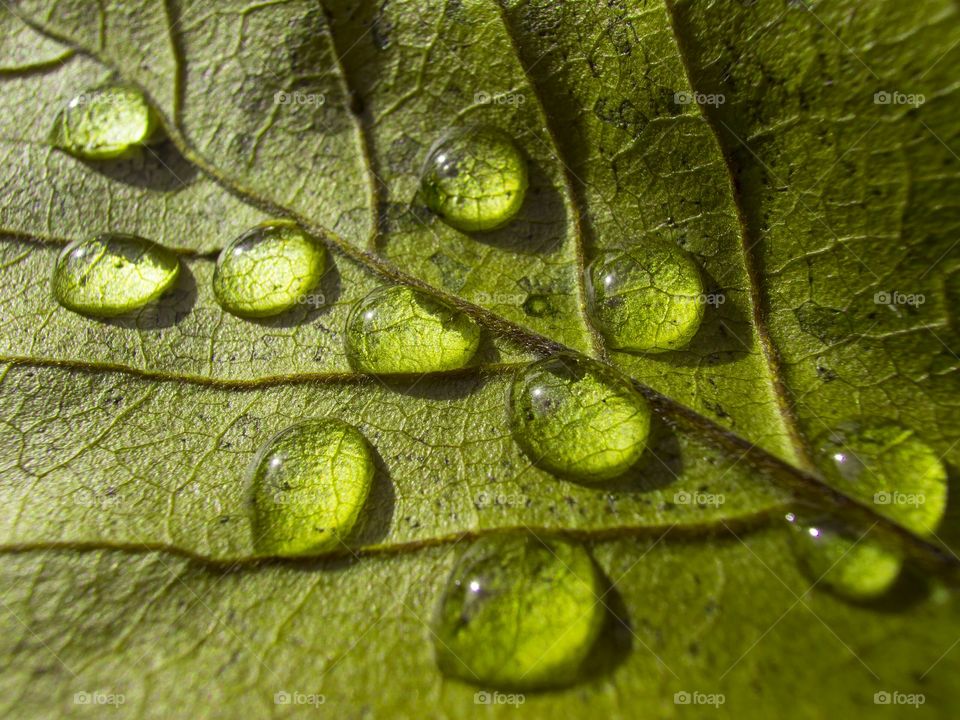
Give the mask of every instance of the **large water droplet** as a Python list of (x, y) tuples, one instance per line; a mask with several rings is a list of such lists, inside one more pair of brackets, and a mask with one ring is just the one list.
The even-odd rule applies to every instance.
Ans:
[(808, 577), (818, 586), (822, 585), (841, 595), (855, 599), (868, 599), (881, 595), (891, 587), (900, 573), (902, 558), (899, 553), (882, 545), (868, 533), (859, 536), (839, 526), (835, 521), (825, 518), (812, 521), (802, 519), (796, 513), (789, 513), (787, 519), (792, 531), (791, 535), (795, 554)]
[(879, 512), (914, 532), (925, 535), (933, 533), (945, 513), (947, 498), (947, 472), (937, 453), (910, 429), (894, 422), (866, 422), (852, 421), (843, 423), (819, 440), (817, 449), (825, 475), (836, 487), (869, 503)]
[(105, 317), (116, 316), (141, 307), (158, 297), (173, 284), (178, 276), (180, 267), (178, 259), (174, 253), (148, 240), (137, 236), (118, 234), (102, 234), (89, 239), (74, 241), (66, 246), (57, 258), (52, 281), (53, 293), (60, 304), (69, 309), (84, 314)]
[(479, 346), (480, 327), (467, 315), (437, 298), (407, 286), (398, 285), (380, 288), (370, 293), (354, 307), (347, 321), (345, 337), (347, 354), (353, 367), (359, 371), (379, 374), (402, 373), (420, 373), (461, 368), (469, 362)]
[(690, 342), (699, 328), (704, 312), (705, 299), (700, 271), (692, 258), (678, 247), (662, 241), (648, 241), (634, 247), (603, 254), (590, 263), (586, 274), (590, 313), (593, 321), (612, 347), (617, 349), (657, 353), (683, 348)]
[(61, 149), (75, 156), (85, 159), (98, 160), (124, 157), (155, 137), (161, 127), (158, 118), (141, 91), (135, 88), (123, 85), (109, 85), (88, 90), (73, 98), (56, 118), (51, 135), (51, 142)]
[(427, 206), (451, 226), (465, 232), (489, 230), (502, 226), (513, 218), (521, 208), (528, 185), (527, 165), (524, 156), (510, 137), (497, 128), (481, 126), (457, 130), (447, 134), (431, 149), (422, 177), (422, 189)]
[(372, 453), (364, 437), (352, 426), (333, 418), (306, 421), (283, 430), (268, 441), (258, 453), (251, 466), (251, 493), (254, 545), (260, 553), (282, 556), (310, 555), (338, 547), (354, 526), (369, 493), (374, 472)]
[(529, 535), (509, 534), (487, 536), (476, 541), (461, 557), (449, 577), (435, 621), (435, 649), (438, 666), (446, 674), (473, 683), (498, 687), (531, 688), (565, 685), (575, 680), (602, 627), (604, 615), (600, 594), (598, 574), (589, 555), (581, 546), (557, 539), (542, 539)]
[(218, 302), (231, 313), (245, 317), (266, 317), (284, 312), (303, 300), (317, 286), (325, 270), (326, 250), (320, 242), (300, 228), (296, 223), (284, 220), (273, 220), (253, 228), (231, 242), (220, 252), (213, 280), (213, 287)]
[(509, 399), (510, 424), (515, 440), (533, 462), (555, 474), (587, 481), (600, 481), (619, 476), (637, 461), (645, 449), (651, 421), (651, 412), (648, 402), (624, 379), (611, 369), (587, 358), (561, 354), (532, 364), (516, 376), (512, 384)]

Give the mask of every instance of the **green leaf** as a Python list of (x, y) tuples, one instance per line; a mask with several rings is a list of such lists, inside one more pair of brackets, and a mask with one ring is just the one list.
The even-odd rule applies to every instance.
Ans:
[[(953, 486), (958, 454), (956, 276), (958, 98), (952, 71), (960, 57), (960, 16), (953, 0), (924, 3), (651, 1), (640, 3), (464, 2), (146, 2), (21, 0), (0, 13), (0, 308), (0, 561), (6, 714), (25, 717), (82, 714), (111, 704), (136, 717), (286, 715), (312, 704), (337, 716), (472, 717), (491, 696), (490, 714), (605, 716), (805, 717), (871, 715), (882, 701), (923, 703), (922, 713), (947, 718), (957, 698), (956, 507), (950, 498), (940, 527), (918, 528), (849, 483), (832, 486), (819, 438), (845, 421), (899, 421), (943, 459)], [(456, 558), (475, 538), (509, 530), (584, 543), (601, 577), (604, 629), (572, 686), (521, 695), (444, 676), (437, 667), (432, 621)], [(614, 366), (647, 396), (656, 411), (649, 450), (623, 477), (597, 485), (557, 478), (531, 461), (510, 434), (506, 387), (527, 362), (560, 350), (578, 351)], [(248, 484), (256, 452), (276, 433), (303, 419), (330, 417), (357, 427), (375, 452), (370, 498), (346, 544), (315, 558), (263, 559), (253, 545)], [(604, 252), (648, 241), (678, 245), (698, 263), (709, 303), (699, 332), (684, 349), (652, 355), (613, 351), (589, 319), (585, 268)], [(399, 281), (438, 294), (481, 325), (480, 350), (466, 368), (417, 375), (367, 376), (351, 370), (343, 337), (348, 313), (370, 292)], [(461, 233), (428, 211), (418, 183), (429, 148), (453, 128), (492, 124), (513, 137), (529, 162), (529, 191), (515, 220), (489, 233)], [(250, 227), (277, 216), (292, 219), (329, 244), (328, 272), (314, 292), (279, 317), (246, 321), (221, 309), (212, 292), (217, 252)], [(119, 319), (95, 320), (61, 308), (50, 292), (50, 272), (63, 244), (101, 232), (136, 233), (179, 253), (178, 285), (157, 302)], [(70, 99), (108, 81), (132, 83), (146, 94), (164, 122), (165, 138), (124, 161), (83, 162), (49, 146), (49, 128)], [(875, 601), (843, 601), (796, 561), (786, 510), (831, 514), (858, 541), (906, 555), (895, 587)]]

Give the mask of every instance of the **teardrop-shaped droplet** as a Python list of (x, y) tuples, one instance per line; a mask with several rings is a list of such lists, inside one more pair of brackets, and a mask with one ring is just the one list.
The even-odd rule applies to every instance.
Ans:
[(88, 315), (106, 317), (116, 316), (141, 307), (157, 298), (173, 284), (178, 276), (180, 267), (177, 256), (169, 250), (138, 236), (118, 234), (102, 234), (89, 239), (74, 241), (66, 246), (57, 258), (52, 281), (53, 293), (59, 303), (70, 310)]
[(273, 220), (251, 229), (234, 240), (223, 249), (218, 258), (213, 280), (213, 288), (218, 302), (229, 312), (245, 317), (266, 317), (279, 314), (302, 302), (317, 285), (325, 272), (326, 250), (318, 240), (307, 233), (295, 223), (284, 220)]
[(374, 472), (372, 452), (365, 439), (357, 429), (339, 420), (320, 419), (306, 421), (283, 430), (268, 441), (258, 453), (251, 466), (251, 493), (254, 545), (260, 553), (281, 556), (309, 555), (337, 548), (355, 525), (369, 493)]
[(580, 546), (567, 541), (535, 537), (527, 534), (500, 534), (478, 539), (460, 558), (448, 579), (435, 620), (435, 650), (438, 666), (447, 675), (481, 685), (526, 689), (565, 685), (575, 680), (601, 629), (604, 617), (598, 574), (588, 553)]
[(397, 285), (379, 288), (368, 295), (354, 307), (347, 321), (345, 337), (347, 354), (352, 366), (359, 371), (378, 374), (405, 373), (421, 373), (462, 368), (471, 360), (479, 345), (480, 329), (472, 318), (437, 298), (407, 286)]
[(838, 488), (871, 504), (877, 511), (916, 533), (926, 535), (934, 533), (946, 510), (947, 496), (947, 473), (939, 455), (912, 430), (898, 423), (875, 421), (851, 421), (843, 423), (820, 439), (817, 449), (826, 478)]
[(674, 245), (659, 241), (648, 241), (633, 247), (603, 254), (590, 263), (586, 275), (590, 316), (612, 348), (650, 353), (657, 353), (684, 348), (691, 341), (698, 329), (704, 314), (705, 297), (700, 272), (692, 257)]
[(125, 157), (139, 146), (149, 142), (156, 136), (160, 127), (158, 117), (147, 101), (143, 93), (134, 87), (123, 85), (109, 85), (88, 90), (73, 98), (57, 117), (51, 135), (51, 141), (56, 147), (83, 159), (98, 160)]
[(651, 422), (651, 409), (645, 398), (612, 369), (586, 358), (567, 354), (560, 354), (532, 364), (517, 375), (512, 384), (509, 399), (510, 426), (515, 440), (534, 463), (555, 474), (586, 481), (601, 481), (619, 476), (637, 461), (645, 449)]
[(858, 535), (840, 527), (835, 521), (825, 518), (813, 521), (803, 520), (795, 513), (788, 513), (787, 520), (791, 529), (791, 535), (795, 556), (813, 584), (828, 588), (838, 594), (854, 599), (868, 599), (884, 594), (893, 584), (899, 575), (902, 564), (902, 556), (897, 552), (880, 544), (869, 532)]
[(515, 216), (522, 206), (528, 185), (527, 160), (512, 139), (504, 132), (494, 127), (480, 126), (456, 130), (445, 135), (430, 151), (421, 182), (423, 194), (428, 207), (448, 224), (465, 232), (491, 230), (506, 224)]

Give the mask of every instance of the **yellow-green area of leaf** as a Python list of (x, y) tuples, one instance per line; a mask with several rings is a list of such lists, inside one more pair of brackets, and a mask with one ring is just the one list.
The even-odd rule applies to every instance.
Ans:
[(58, 115), (51, 132), (51, 142), (57, 147), (79, 158), (90, 160), (105, 160), (129, 156), (154, 138), (161, 126), (158, 117), (141, 91), (127, 85), (108, 85), (89, 89), (74, 97)]
[(60, 252), (54, 268), (52, 284), (54, 294), (60, 304), (75, 312), (95, 316), (108, 317), (120, 315), (143, 306), (162, 295), (177, 279), (180, 267), (178, 257), (169, 250), (138, 236), (119, 234), (103, 234), (91, 238), (70, 243)]
[(374, 469), (372, 454), (366, 440), (356, 428), (335, 419), (320, 419), (303, 422), (283, 430), (268, 441), (254, 459), (250, 472), (253, 544), (258, 551), (266, 555), (289, 556), (308, 555), (334, 549), (340, 545), (357, 522), (370, 490)]
[(565, 540), (542, 538), (529, 534), (507, 534), (480, 538), (465, 552), (450, 575), (436, 616), (434, 633), (437, 664), (445, 674), (473, 683), (497, 687), (530, 689), (568, 684), (575, 679), (599, 634), (605, 615), (600, 597), (599, 576), (586, 549)]
[(637, 461), (645, 450), (652, 416), (648, 402), (624, 379), (607, 367), (583, 357), (561, 354), (532, 364), (517, 374), (511, 386), (509, 401), (509, 419), (514, 438), (533, 463), (557, 475), (588, 481), (607, 480), (621, 475)]
[(411, 287), (398, 285), (378, 288), (356, 304), (347, 321), (345, 332), (346, 350), (352, 366), (359, 371), (377, 374), (406, 373), (423, 373), (461, 368), (468, 364), (475, 354), (480, 342), (480, 328), (472, 318), (441, 300)]
[(266, 317), (279, 314), (306, 300), (308, 294), (316, 287), (323, 275), (326, 263), (326, 250), (318, 241), (292, 221), (272, 220), (253, 228), (232, 241), (222, 250), (218, 258), (213, 280), (214, 292), (219, 303), (230, 312), (243, 317)]

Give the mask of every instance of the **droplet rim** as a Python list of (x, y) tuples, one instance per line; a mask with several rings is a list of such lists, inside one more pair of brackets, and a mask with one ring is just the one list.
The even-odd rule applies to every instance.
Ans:
[[(163, 124), (159, 115), (140, 88), (127, 83), (107, 83), (88, 88), (72, 97), (64, 107), (60, 109), (49, 132), (49, 140), (54, 147), (81, 160), (96, 161), (121, 160), (136, 156), (143, 147), (159, 140), (164, 136)], [(142, 136), (138, 139), (122, 145), (105, 145), (95, 149), (91, 149), (77, 143), (70, 142), (67, 126), (67, 115), (79, 99), (89, 95), (101, 94), (115, 91), (132, 92), (142, 104), (145, 112), (145, 124)]]
[[(591, 261), (584, 270), (584, 285), (587, 298), (587, 312), (591, 321), (604, 338), (611, 349), (650, 355), (655, 355), (685, 350), (691, 344), (701, 328), (706, 313), (704, 292), (703, 271), (692, 255), (674, 244), (661, 240), (657, 240), (630, 246), (610, 249), (600, 254)], [(636, 334), (634, 339), (622, 338), (623, 333), (616, 330), (609, 318), (605, 317), (600, 304), (603, 293), (598, 293), (596, 275), (600, 269), (613, 263), (618, 259), (626, 258), (641, 268), (644, 264), (637, 261), (633, 254), (659, 252), (669, 253), (685, 274), (683, 279), (695, 286), (696, 293), (683, 292), (679, 296), (695, 299), (691, 305), (695, 310), (694, 317), (676, 329), (664, 345), (659, 345), (656, 340), (646, 341)], [(659, 325), (658, 332), (663, 328)]]
[[(90, 317), (108, 318), (121, 316), (143, 308), (159, 298), (178, 281), (181, 271), (181, 266), (178, 256), (171, 250), (150, 240), (137, 235), (121, 233), (101, 233), (90, 237), (74, 240), (61, 249), (55, 261), (51, 281), (52, 292), (57, 302), (66, 309)], [(95, 242), (109, 243), (116, 242), (135, 245), (145, 253), (151, 253), (163, 264), (171, 264), (173, 268), (164, 281), (160, 283), (149, 293), (138, 296), (136, 300), (122, 303), (88, 303), (73, 302), (62, 290), (57, 278), (72, 253), (86, 245)]]
[[(428, 151), (420, 173), (419, 191), (428, 209), (447, 225), (456, 230), (466, 233), (480, 233), (493, 231), (503, 228), (516, 218), (526, 200), (530, 182), (530, 176), (527, 158), (512, 136), (501, 128), (493, 125), (471, 125), (447, 131), (435, 141)], [(502, 144), (516, 166), (518, 187), (503, 213), (491, 218), (471, 218), (452, 215), (442, 210), (443, 203), (434, 188), (438, 183), (429, 179), (433, 172), (432, 166), (435, 158), (444, 146), (454, 141), (462, 141), (467, 135), (488, 135), (493, 141)]]
[[(369, 500), (376, 471), (373, 446), (358, 428), (338, 418), (326, 417), (300, 420), (279, 430), (262, 443), (247, 466), (245, 498), (250, 511), (252, 544), (259, 557), (306, 557), (324, 554), (346, 542), (359, 525), (360, 517)], [(353, 502), (348, 506), (349, 512), (339, 525), (330, 529), (330, 534), (295, 550), (285, 549), (283, 543), (267, 542), (265, 533), (260, 531), (264, 521), (258, 508), (257, 494), (260, 487), (259, 476), (260, 468), (282, 439), (291, 434), (311, 430), (341, 431), (362, 449), (365, 461), (360, 469), (360, 491), (352, 498)]]
[[(506, 530), (480, 536), (456, 559), (444, 582), (432, 616), (434, 656), (435, 664), (443, 674), (474, 685), (521, 690), (535, 690), (565, 687), (574, 684), (582, 676), (586, 663), (595, 649), (607, 620), (606, 607), (600, 601), (603, 575), (587, 548), (580, 543), (557, 536), (542, 537), (526, 531)], [(507, 554), (503, 552), (504, 543), (527, 544), (537, 552), (546, 553), (562, 565), (564, 569), (574, 580), (587, 585), (590, 617), (585, 626), (584, 638), (571, 657), (553, 658), (553, 665), (540, 665), (546, 658), (542, 655), (534, 665), (519, 677), (507, 675), (504, 663), (491, 667), (491, 673), (485, 673), (482, 668), (467, 666), (460, 653), (454, 652), (444, 637), (446, 630), (447, 604), (453, 601), (455, 610), (460, 605), (456, 601), (461, 581), (470, 575), (474, 566)], [(558, 557), (558, 547), (566, 548), (571, 554), (570, 562), (565, 562)], [(576, 565), (587, 572), (588, 577), (584, 578), (571, 569), (571, 565)], [(525, 586), (527, 578), (521, 576), (516, 585)], [(569, 626), (560, 631), (560, 637), (569, 630)]]
[[(374, 375), (403, 375), (456, 370), (469, 366), (475, 357), (480, 345), (482, 332), (476, 321), (466, 313), (439, 297), (409, 285), (396, 284), (377, 287), (355, 303), (348, 314), (344, 326), (344, 350), (351, 368), (359, 372)], [(409, 292), (417, 302), (432, 305), (456, 319), (465, 321), (464, 329), (471, 331), (466, 339), (466, 348), (461, 357), (455, 362), (442, 363), (431, 367), (403, 368), (396, 365), (391, 366), (369, 362), (369, 357), (376, 354), (364, 351), (354, 346), (354, 338), (363, 336), (366, 331), (361, 328), (363, 317), (375, 305), (391, 295)]]
[[(609, 481), (623, 476), (640, 461), (649, 446), (653, 420), (652, 408), (648, 400), (623, 377), (612, 368), (587, 357), (568, 353), (558, 353), (533, 362), (516, 371), (508, 387), (506, 407), (508, 427), (515, 442), (534, 465), (558, 477), (591, 484)], [(523, 427), (517, 420), (519, 412), (518, 399), (529, 383), (525, 378), (536, 371), (557, 363), (569, 370), (573, 367), (582, 368), (584, 373), (593, 373), (599, 376), (601, 383), (611, 386), (614, 395), (626, 396), (636, 403), (638, 412), (642, 419), (639, 435), (629, 451), (620, 461), (592, 471), (572, 470), (558, 461), (552, 452), (541, 453), (528, 439)]]
[[(248, 307), (248, 302), (240, 303), (233, 301), (224, 287), (223, 267), (228, 264), (234, 249), (239, 245), (254, 236), (276, 230), (293, 230), (299, 233), (303, 238), (315, 251), (313, 260), (315, 267), (309, 270), (313, 279), (302, 286), (299, 295), (309, 293), (318, 286), (327, 270), (329, 259), (327, 249), (320, 239), (309, 233), (293, 220), (279, 218), (265, 221), (243, 232), (222, 248), (216, 260), (212, 282), (214, 297), (219, 305), (228, 312), (238, 317), (246, 319), (259, 319), (275, 317), (289, 311), (297, 305), (297, 297), (285, 303), (278, 303), (258, 309)], [(278, 239), (265, 239), (264, 242), (279, 241)]]

